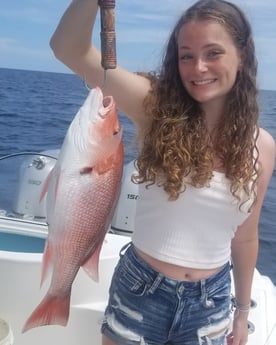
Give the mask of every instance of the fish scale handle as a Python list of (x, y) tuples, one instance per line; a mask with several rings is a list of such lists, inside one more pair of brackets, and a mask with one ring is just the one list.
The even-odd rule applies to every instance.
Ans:
[(115, 0), (97, 0), (100, 7), (101, 25), (101, 34), (100, 32), (101, 40), (101, 50), (102, 56), (101, 65), (105, 70), (110, 69), (115, 69), (117, 65), (116, 50), (116, 45), (115, 22)]

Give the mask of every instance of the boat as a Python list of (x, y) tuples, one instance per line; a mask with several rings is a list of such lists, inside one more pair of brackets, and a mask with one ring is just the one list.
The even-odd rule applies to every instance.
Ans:
[[(55, 151), (47, 152), (28, 155), (23, 162), (19, 172), (18, 186), (16, 199), (12, 210), (0, 210), (0, 341), (0, 345), (47, 345), (51, 344), (82, 345), (101, 345), (100, 329), (104, 311), (107, 302), (109, 285), (114, 268), (119, 258), (119, 252), (123, 245), (129, 242), (134, 225), (133, 220), (135, 215), (136, 201), (139, 196), (137, 186), (132, 182), (130, 177), (135, 168), (133, 162), (125, 164), (121, 192), (117, 207), (101, 251), (99, 266), (99, 283), (93, 282), (81, 269), (73, 284), (69, 322), (66, 327), (58, 326), (47, 326), (35, 328), (22, 334), (22, 328), (27, 318), (45, 294), (49, 284), (48, 279), (40, 290), (40, 275), (43, 251), (48, 229), (44, 205), (38, 205), (38, 198), (43, 180), (53, 166), (56, 155)], [(248, 325), (249, 336), (248, 345), (276, 345), (276, 288), (268, 277), (261, 275), (259, 271), (255, 268), (253, 284), (251, 306)], [(5, 333), (1, 331), (4, 326), (9, 330)], [(234, 286), (232, 286), (232, 295), (235, 296)]]

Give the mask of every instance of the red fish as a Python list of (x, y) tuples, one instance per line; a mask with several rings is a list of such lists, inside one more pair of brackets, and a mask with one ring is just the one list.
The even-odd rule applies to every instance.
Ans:
[(47, 215), (49, 226), (49, 232), (43, 257), (41, 285), (45, 279), (49, 266), (53, 266), (51, 283), (45, 297), (33, 312), (24, 325), (23, 332), (35, 327), (56, 324), (65, 326), (68, 322), (72, 284), (81, 266), (94, 280), (98, 281), (98, 263), (102, 244), (113, 215), (120, 189), (123, 166), (123, 155), (122, 132), (119, 122), (115, 103), (112, 96), (104, 97), (100, 89), (96, 88), (91, 90), (87, 98), (70, 125), (63, 143), (57, 162), (47, 179), (42, 194), (43, 198), (47, 191)]

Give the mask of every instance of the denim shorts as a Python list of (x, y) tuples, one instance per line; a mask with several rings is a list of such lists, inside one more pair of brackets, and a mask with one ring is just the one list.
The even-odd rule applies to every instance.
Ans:
[(133, 244), (128, 244), (127, 248), (123, 247), (120, 254), (120, 259), (115, 269), (109, 292), (109, 300), (102, 326), (102, 333), (118, 345), (170, 345), (226, 345), (226, 338), (230, 325), (230, 297), (231, 291), (230, 264), (228, 263), (217, 273), (208, 278), (196, 282), (184, 281), (179, 281), (166, 277), (155, 270), (136, 254)]

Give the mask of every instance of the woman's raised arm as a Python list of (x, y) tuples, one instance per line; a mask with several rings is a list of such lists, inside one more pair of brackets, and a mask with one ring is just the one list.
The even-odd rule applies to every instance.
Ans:
[[(104, 78), (104, 71), (101, 65), (101, 53), (91, 44), (94, 25), (98, 11), (98, 0), (73, 0), (63, 15), (50, 41), (50, 45), (56, 57), (82, 78), (90, 87), (102, 86)], [(144, 99), (150, 88), (150, 83), (148, 79), (119, 67), (107, 71), (107, 81), (103, 90), (105, 94), (109, 94), (114, 97), (118, 107), (123, 112), (139, 127), (144, 127), (148, 121), (147, 121), (144, 113), (143, 104)]]

